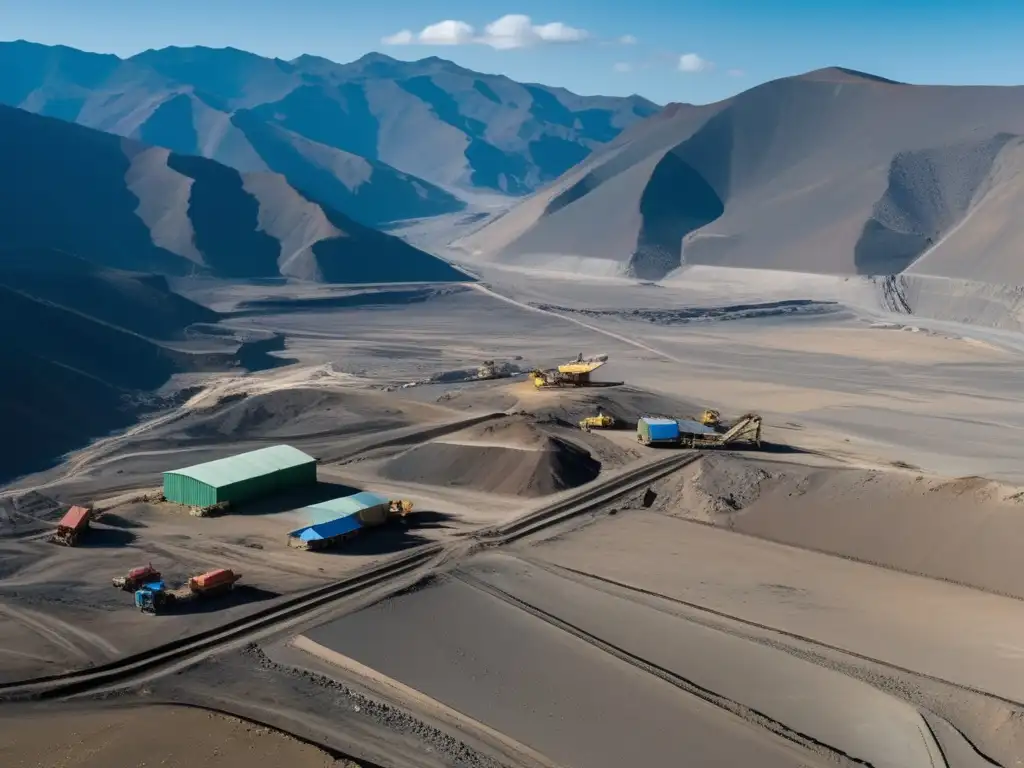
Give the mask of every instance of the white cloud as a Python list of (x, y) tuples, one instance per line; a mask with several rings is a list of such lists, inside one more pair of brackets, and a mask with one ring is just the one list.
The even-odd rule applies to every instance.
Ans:
[(381, 42), (385, 45), (406, 45), (410, 44), (414, 41), (415, 37), (414, 33), (410, 30), (405, 29), (389, 36), (382, 38)]
[(634, 35), (627, 34), (619, 38), (618, 42), (623, 45), (633, 45), (637, 44), (638, 40)]
[(633, 71), (633, 65), (627, 62), (617, 62), (613, 67), (615, 72), (623, 73), (627, 73)]
[(518, 14), (508, 14), (486, 26), (485, 33), (478, 41), (499, 50), (507, 50), (527, 47), (541, 43), (562, 43), (581, 42), (589, 36), (586, 31), (569, 26), (561, 22), (553, 22), (535, 26), (529, 16)]
[(474, 35), (474, 28), (463, 21), (446, 20), (425, 27), (418, 35), (418, 42), (429, 45), (463, 45), (473, 41)]
[(416, 42), (427, 45), (464, 45), (472, 43), (484, 44), (499, 50), (508, 50), (542, 44), (569, 43), (580, 42), (590, 38), (587, 31), (572, 27), (562, 22), (552, 22), (535, 26), (529, 16), (518, 14), (508, 14), (487, 25), (480, 36), (469, 23), (455, 20), (446, 20), (427, 26), (417, 34), (407, 29), (382, 39), (385, 45), (407, 45)]
[(689, 53), (679, 56), (678, 69), (683, 72), (694, 73), (705, 71), (713, 67), (712, 63), (704, 59), (696, 53)]

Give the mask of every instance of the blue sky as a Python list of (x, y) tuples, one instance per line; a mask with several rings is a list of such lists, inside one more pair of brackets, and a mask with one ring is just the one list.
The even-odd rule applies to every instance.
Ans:
[[(656, 101), (710, 102), (770, 79), (830, 65), (840, 65), (908, 82), (963, 84), (1019, 84), (1024, 82), (1024, 0), (864, 0), (860, 2), (771, 0), (561, 0), (557, 2), (489, 0), (16, 0), (0, 3), (0, 39), (25, 39), (123, 55), (170, 45), (232, 46), (287, 60), (305, 52), (345, 62), (375, 49), (406, 60), (435, 54), (480, 71), (506, 74), (514, 79), (563, 86), (580, 93), (641, 94)], [(466, 24), (435, 29), (427, 38), (465, 41), (458, 45), (427, 45), (418, 40), (423, 29), (448, 19)], [(385, 45), (381, 39), (408, 30), (413, 44)], [(531, 21), (507, 20), (490, 35), (488, 25), (507, 15), (529, 16)]]

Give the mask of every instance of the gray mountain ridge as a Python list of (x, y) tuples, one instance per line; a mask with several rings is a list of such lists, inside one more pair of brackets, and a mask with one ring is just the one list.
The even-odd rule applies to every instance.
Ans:
[(166, 47), (125, 58), (15, 40), (0, 44), (0, 70), (9, 73), (0, 84), (0, 102), (170, 149), (178, 154), (208, 157), (245, 173), (273, 171), (325, 204), (370, 225), (455, 212), (466, 206), (459, 192), (478, 190), (524, 195), (553, 180), (618, 135), (622, 129), (656, 112), (660, 107), (640, 97), (584, 97), (562, 89), (514, 82), (506, 77), (476, 73), (436, 57), (406, 63), (375, 52), (345, 65), (305, 54), (289, 62), (232, 49)]
[(632, 126), (557, 181), (455, 243), (474, 260), (658, 279), (688, 264), (843, 275), (884, 275), (908, 272), (993, 283), (1024, 284), (1024, 229), (1018, 225), (1024, 196), (1024, 87), (944, 86), (909, 85), (837, 67), (765, 83), (726, 100), (708, 105), (671, 104), (654, 117)]

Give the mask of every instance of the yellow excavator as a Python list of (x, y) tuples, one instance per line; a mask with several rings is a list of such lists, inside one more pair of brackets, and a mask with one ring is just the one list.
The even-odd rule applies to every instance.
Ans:
[(614, 418), (599, 412), (598, 415), (584, 418), (578, 423), (581, 430), (588, 432), (595, 428), (600, 429), (606, 429), (614, 427), (616, 422)]

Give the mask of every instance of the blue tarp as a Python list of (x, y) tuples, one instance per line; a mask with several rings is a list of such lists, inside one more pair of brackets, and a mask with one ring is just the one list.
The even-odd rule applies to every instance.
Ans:
[(291, 532), (288, 536), (297, 537), (304, 541), (326, 540), (347, 534), (357, 530), (362, 527), (357, 510), (347, 515), (319, 523)]

